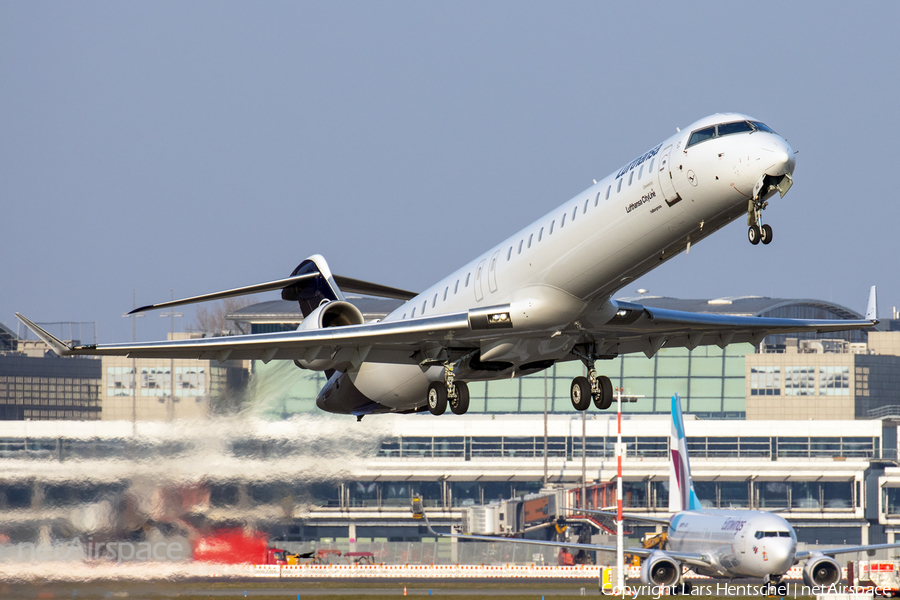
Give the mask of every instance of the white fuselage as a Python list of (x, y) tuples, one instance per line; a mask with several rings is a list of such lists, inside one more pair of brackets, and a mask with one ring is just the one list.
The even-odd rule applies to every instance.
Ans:
[(762, 577), (785, 574), (795, 562), (797, 540), (794, 530), (785, 519), (771, 513), (749, 510), (703, 510), (682, 512), (675, 515), (670, 522), (665, 549), (675, 552), (688, 552), (706, 555), (713, 563), (708, 567), (691, 567), (699, 574), (715, 577)]
[[(505, 361), (512, 368), (498, 373), (471, 373), (466, 379), (508, 378), (522, 365), (575, 358), (569, 353), (576, 341), (575, 335), (549, 335), (579, 319), (595, 325), (607, 322), (617, 311), (610, 296), (617, 290), (747, 212), (748, 201), (765, 173), (774, 176), (794, 171), (793, 151), (784, 139), (774, 133), (755, 131), (706, 141), (685, 149), (691, 132), (708, 125), (750, 118), (744, 115), (719, 114), (701, 120), (659, 144), (515, 234), (490, 249), (392, 312), (385, 320), (392, 321), (510, 303), (515, 330), (537, 333), (481, 346), (482, 360)], [(366, 363), (347, 373), (357, 390), (376, 403), (396, 411), (423, 406), (428, 384), (442, 377), (441, 367), (426, 369), (413, 365)]]

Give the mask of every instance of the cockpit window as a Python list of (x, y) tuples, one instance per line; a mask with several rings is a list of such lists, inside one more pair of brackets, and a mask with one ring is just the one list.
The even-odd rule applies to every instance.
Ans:
[(715, 137), (715, 127), (713, 126), (696, 131), (692, 133), (689, 141), (686, 147), (690, 147), (696, 144), (709, 139)]
[(787, 531), (758, 531), (754, 534), (756, 539), (761, 539), (765, 537), (790, 537), (790, 533)]
[(775, 134), (777, 132), (775, 132), (770, 128), (764, 124), (759, 122), (752, 122), (752, 124), (757, 130), (771, 133)]
[(753, 129), (749, 123), (745, 121), (742, 121), (733, 123), (719, 124), (717, 129), (719, 137), (739, 133), (748, 133), (753, 131)]

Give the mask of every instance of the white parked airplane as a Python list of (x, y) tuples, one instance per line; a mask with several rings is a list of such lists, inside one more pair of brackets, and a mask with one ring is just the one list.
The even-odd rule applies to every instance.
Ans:
[[(582, 360), (589, 376), (574, 378), (570, 395), (575, 409), (586, 410), (592, 401), (603, 410), (613, 401), (610, 378), (597, 374), (595, 361), (641, 350), (650, 358), (662, 347), (724, 346), (735, 341), (759, 344), (768, 333), (813, 331), (826, 332), (871, 327), (874, 313), (865, 320), (801, 320), (722, 316), (658, 309), (612, 299), (614, 292), (746, 213), (751, 243), (772, 242), (772, 228), (760, 222), (762, 211), (777, 191), (783, 196), (792, 184), (795, 154), (786, 141), (761, 122), (742, 114), (718, 114), (704, 118), (664, 141), (419, 294), (333, 275), (319, 254), (306, 259), (286, 279), (144, 307), (140, 311), (280, 289), (284, 299), (298, 301), (305, 318), (297, 331), (189, 340), (69, 347), (19, 314), (21, 320), (60, 355), (125, 355), (137, 358), (161, 358), (293, 360), (299, 368), (324, 371), (330, 378), (317, 397), (317, 406), (329, 412), (361, 416), (372, 413), (421, 411), (465, 413), (470, 402), (466, 381), (501, 379), (538, 372), (559, 361)], [(342, 290), (404, 299), (408, 301), (380, 322), (365, 323), (359, 309), (344, 300)]]
[[(841, 581), (842, 570), (834, 555), (898, 547), (900, 543), (845, 547), (816, 551), (797, 551), (797, 535), (789, 522), (775, 513), (755, 510), (704, 509), (693, 487), (680, 401), (676, 394), (671, 403), (669, 503), (670, 519), (658, 519), (637, 515), (624, 515), (626, 520), (644, 521), (667, 526), (667, 536), (663, 549), (625, 548), (625, 553), (642, 557), (641, 581), (647, 585), (672, 587), (681, 584), (683, 565), (689, 566), (696, 573), (716, 578), (762, 578), (766, 584), (762, 590), (782, 596), (788, 595), (783, 579), (789, 569), (801, 561), (806, 561), (802, 571), (804, 583), (808, 586), (828, 587)], [(443, 534), (435, 532), (428, 523), (428, 527), (434, 535), (470, 540), (499, 541), (552, 546), (593, 551), (617, 551), (615, 546), (458, 534)], [(576, 512), (616, 517), (616, 511), (571, 509)], [(690, 585), (681, 590), (690, 593)]]

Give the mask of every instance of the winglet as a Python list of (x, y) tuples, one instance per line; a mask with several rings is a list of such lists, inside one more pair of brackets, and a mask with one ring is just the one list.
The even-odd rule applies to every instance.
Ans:
[(870, 289), (870, 290), (867, 308), (865, 316), (866, 319), (877, 323), (877, 298), (876, 287), (874, 284)]
[(72, 348), (19, 313), (15, 313), (16, 317), (30, 330), (49, 346), (54, 352), (60, 356), (65, 356), (71, 353)]

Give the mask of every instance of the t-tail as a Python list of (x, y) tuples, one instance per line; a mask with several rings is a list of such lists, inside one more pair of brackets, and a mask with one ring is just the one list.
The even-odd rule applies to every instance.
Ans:
[(701, 510), (702, 506), (694, 489), (692, 481), (681, 407), (680, 398), (678, 393), (671, 398), (670, 465), (669, 490), (669, 513), (675, 513), (688, 510)]

